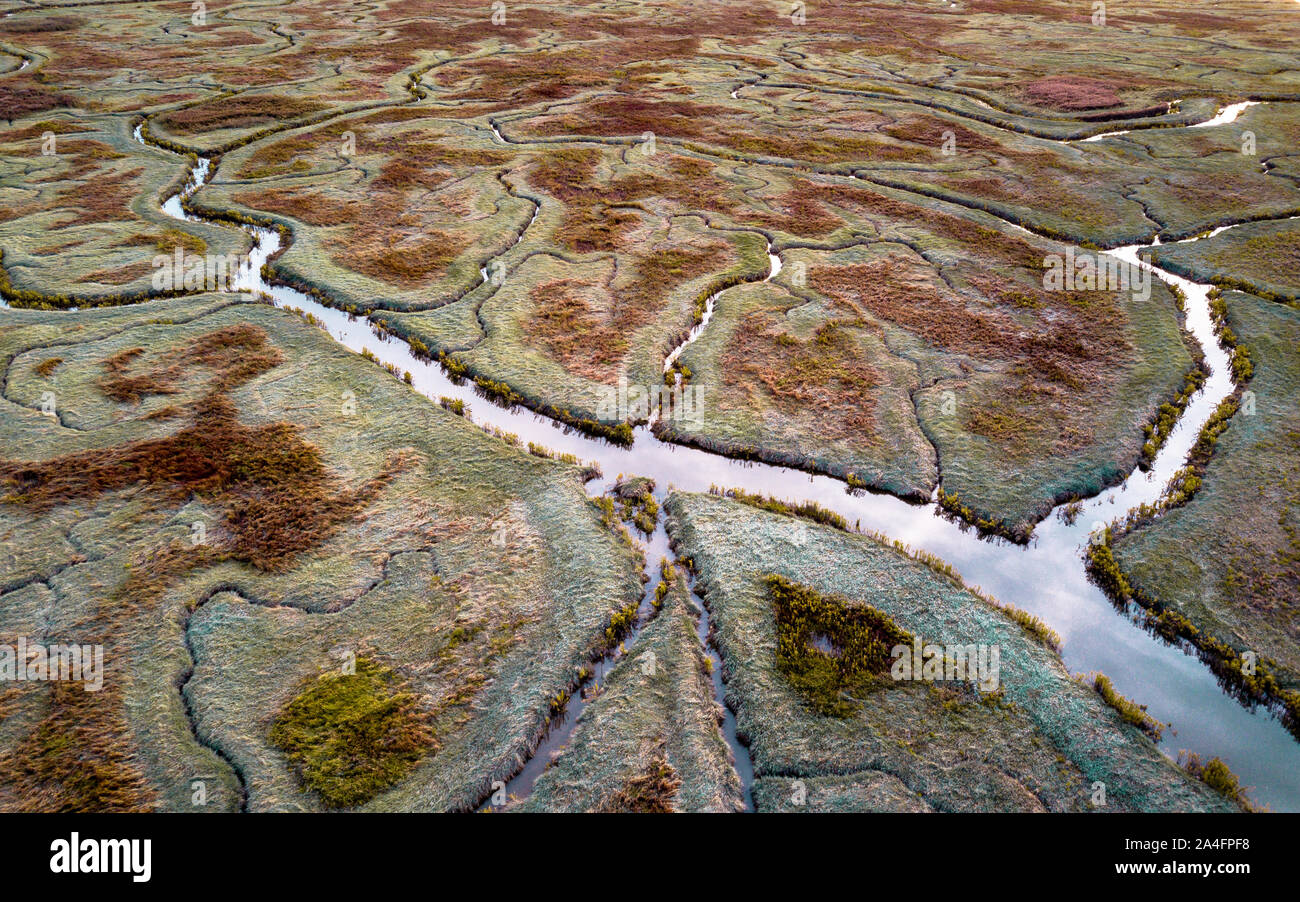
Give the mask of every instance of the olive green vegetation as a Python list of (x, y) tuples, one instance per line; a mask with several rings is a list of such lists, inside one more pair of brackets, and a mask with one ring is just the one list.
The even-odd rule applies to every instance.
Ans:
[(1240, 342), (1228, 321), (1228, 306), (1222, 290), (1215, 287), (1208, 292), (1209, 309), (1220, 344), (1230, 355), (1230, 366), (1234, 382), (1240, 387), (1253, 377), (1254, 370), (1250, 348), (1245, 344)]
[[(913, 637), (880, 611), (868, 605), (855, 605), (842, 597), (827, 595), (797, 584), (777, 574), (769, 574), (765, 580), (771, 597), (776, 624), (777, 646), (776, 664), (779, 671), (819, 714), (844, 716), (852, 712), (858, 703), (850, 700), (853, 695), (869, 691), (882, 683), (881, 677), (888, 673), (892, 648), (897, 645), (911, 645)], [(817, 647), (815, 641), (827, 644), (829, 648)]]
[(634, 526), (643, 535), (648, 536), (655, 531), (659, 514), (659, 505), (653, 494), (654, 481), (643, 477), (638, 477), (618, 483), (613, 490), (620, 503), (620, 519)]
[(432, 751), (434, 736), (425, 721), (418, 696), (399, 688), (397, 676), (391, 670), (367, 658), (357, 658), (350, 673), (327, 672), (306, 686), (273, 721), (269, 736), (271, 743), (283, 752), (306, 786), (318, 793), (330, 807), (352, 806), (368, 800), (381, 790), (403, 779), (421, 758)]
[(531, 797), (520, 806), (530, 811), (657, 810), (690, 811), (736, 811), (744, 807), (740, 782), (719, 728), (722, 712), (713, 696), (709, 661), (697, 636), (695, 619), (698, 613), (681, 570), (663, 562), (655, 614), (601, 684), (587, 688), (587, 703), (563, 752), (538, 779)]
[[(1223, 810), (1235, 807), (1165, 759), (1143, 730), (1126, 722), (1091, 686), (1082, 685), (1067, 673), (1058, 654), (999, 607), (889, 543), (813, 523), (794, 524), (789, 517), (712, 495), (673, 493), (666, 501), (669, 534), (680, 554), (692, 560), (727, 674), (727, 699), (735, 711), (741, 740), (749, 746), (755, 769), (754, 799), (759, 810), (1069, 810), (1090, 810), (1092, 783), (1106, 782), (1108, 810)], [(889, 620), (889, 636), (909, 635), (942, 646), (982, 645), (1000, 650), (999, 681), (995, 691), (982, 691), (968, 682), (877, 679), (869, 692), (850, 693), (858, 703), (830, 714), (820, 712), (782, 670), (783, 640), (795, 638), (781, 627), (772, 585), (794, 587), (797, 599), (834, 599), (835, 610), (854, 610), (879, 625), (870, 608)], [(810, 624), (813, 646), (795, 657), (830, 647)], [(794, 779), (805, 782), (806, 797), (798, 803)]]
[(796, 504), (739, 489), (722, 489), (712, 485), (709, 494), (731, 499), (743, 504), (773, 513), (805, 519), (847, 532), (849, 528), (847, 521), (842, 515), (822, 507), (815, 502), (800, 502)]
[(449, 411), (459, 416), (466, 416), (468, 413), (468, 408), (462, 399), (456, 399), (444, 396), (439, 399), (440, 406)]
[(1090, 683), (1106, 703), (1116, 710), (1124, 721), (1137, 727), (1157, 741), (1161, 738), (1162, 726), (1148, 714), (1145, 707), (1137, 704), (1119, 694), (1114, 688), (1109, 678), (1102, 674), (1094, 674)]
[(1150, 612), (1151, 626), (1165, 636), (1192, 640), (1223, 680), (1252, 699), (1282, 703), (1293, 731), (1300, 722), (1300, 609), (1300, 490), (1294, 466), (1300, 447), (1300, 312), (1280, 304), (1229, 290), (1214, 304), (1226, 318), (1225, 340), (1234, 343), (1234, 370), (1251, 381), (1212, 416), (1193, 451), (1190, 466), (1176, 477), (1172, 503), (1160, 511), (1142, 512), (1089, 550), (1092, 573), (1112, 597), (1137, 600)]
[(1172, 401), (1162, 403), (1156, 414), (1154, 422), (1143, 426), (1143, 432), (1147, 439), (1142, 448), (1140, 465), (1144, 470), (1148, 469), (1185, 411), (1192, 398), (1203, 385), (1208, 375), (1202, 364), (1187, 372), (1183, 387)]
[[(606, 526), (583, 490), (580, 466), (529, 455), (431, 402), (291, 313), (231, 296), (206, 297), (82, 311), (73, 324), (61, 313), (6, 309), (0, 356), (7, 372), (0, 460), (38, 462), (175, 441), (195, 430), (188, 415), (207, 390), (212, 371), (200, 359), (179, 352), (198, 339), (233, 328), (264, 331), (271, 368), (228, 391), (231, 427), (270, 437), (298, 435), (323, 486), (365, 502), (331, 532), (319, 532), (275, 569), (265, 570), (218, 553), (268, 509), (253, 504), (233, 527), (207, 493), (178, 493), (127, 479), (99, 494), (33, 504), (0, 502), (0, 531), (12, 537), (0, 552), (0, 628), (8, 635), (80, 635), (103, 628), (109, 693), (71, 693), (102, 708), (93, 721), (64, 706), (50, 716), (46, 685), (25, 683), (11, 700), (0, 733), (0, 765), (7, 773), (35, 743), (101, 750), (101, 787), (78, 787), (77, 797), (128, 807), (191, 811), (191, 777), (209, 774), (207, 810), (318, 810), (335, 803), (372, 810), (468, 810), (514, 772), (544, 731), (552, 701), (604, 647), (612, 610), (641, 600), (640, 556)], [(270, 741), (275, 712), (309, 713), (320, 692), (291, 707), (306, 686), (345, 690), (350, 682), (327, 687), (318, 675), (339, 668), (349, 654), (381, 663), (401, 678), (392, 691), (416, 696), (435, 744), (383, 764), (329, 758), (338, 745), (323, 733), (317, 746), (296, 730), (300, 763)], [(0, 808), (50, 810), (66, 807), (71, 789), (51, 786), (78, 759), (65, 756), (27, 777), (47, 788), (22, 798), (18, 781), (0, 784)], [(272, 446), (245, 474), (256, 486), (296, 472), (300, 453), (285, 457)], [(119, 381), (153, 376), (137, 400), (113, 401)], [(40, 413), (42, 395), (57, 396), (57, 418)], [(358, 493), (385, 471), (392, 477), (367, 496)], [(121, 373), (108, 364), (142, 348)], [(347, 785), (379, 791), (364, 802)], [(195, 524), (206, 525), (206, 542), (195, 545)], [(381, 789), (377, 783), (405, 768), (405, 775)]]
[(1186, 753), (1181, 756), (1179, 762), (1187, 772), (1215, 790), (1228, 799), (1248, 810), (1256, 810), (1237, 777), (1221, 759), (1213, 757), (1206, 761), (1194, 753)]
[[(589, 435), (621, 445), (632, 445), (633, 433), (631, 425), (627, 423), (611, 425), (586, 417), (572, 414), (568, 409), (556, 408), (548, 404), (536, 402), (514, 390), (510, 385), (481, 376), (474, 376), (474, 385), (485, 398), (503, 406), (524, 405), (542, 415), (573, 427)], [(457, 372), (454, 367), (450, 372)]]
[(974, 526), (981, 536), (1000, 536), (1021, 543), (1027, 542), (1032, 535), (1033, 525), (1025, 519), (1013, 525), (1003, 520), (983, 515), (974, 508), (962, 501), (960, 493), (948, 491), (939, 486), (936, 498), (939, 508), (963, 522)]

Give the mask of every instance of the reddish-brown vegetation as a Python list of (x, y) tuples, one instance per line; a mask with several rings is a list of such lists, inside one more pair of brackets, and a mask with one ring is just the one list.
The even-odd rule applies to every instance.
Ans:
[(400, 154), (389, 158), (384, 164), (380, 173), (371, 183), (371, 187), (377, 190), (403, 191), (413, 188), (433, 189), (454, 175), (463, 175), (467, 170), (504, 164), (511, 159), (510, 154), (488, 150), (475, 150), (449, 147), (436, 141), (414, 140), (409, 135), (404, 137), (404, 145)]
[(300, 553), (320, 544), (390, 477), (383, 476), (357, 492), (341, 492), (323, 466), (318, 451), (299, 437), (297, 427), (283, 422), (250, 428), (240, 423), (226, 392), (279, 364), (281, 356), (257, 327), (245, 325), (222, 329), (161, 353), (152, 366), (141, 372), (130, 372), (144, 355), (142, 349), (129, 349), (108, 359), (101, 387), (114, 400), (136, 401), (146, 394), (176, 394), (197, 367), (212, 371), (204, 396), (192, 406), (192, 423), (169, 437), (82, 452), (41, 462), (0, 462), (0, 484), (9, 488), (4, 500), (37, 512), (72, 501), (94, 499), (106, 493), (142, 483), (176, 503), (195, 494), (226, 510), (225, 527), (231, 537), (222, 554), (264, 569), (283, 569)]
[(416, 288), (443, 274), (468, 242), (468, 236), (458, 236), (444, 231), (433, 231), (394, 243), (392, 235), (376, 234), (366, 238), (359, 237), (330, 244), (337, 252), (337, 259), (352, 270), (384, 282), (407, 288)]
[(61, 31), (69, 31), (77, 29), (85, 25), (85, 20), (76, 16), (66, 15), (54, 15), (40, 16), (32, 15), (6, 18), (0, 22), (0, 32), (15, 34), (42, 34)]
[(567, 247), (580, 252), (615, 252), (622, 248), (622, 239), (640, 219), (632, 209), (639, 200), (657, 197), (677, 203), (683, 209), (695, 209), (702, 206), (721, 211), (732, 211), (736, 205), (726, 197), (732, 186), (713, 174), (713, 165), (703, 160), (681, 156), (669, 156), (659, 170), (650, 174), (637, 172), (604, 181), (597, 180), (597, 168), (601, 159), (601, 151), (585, 148), (567, 148), (551, 152), (534, 163), (529, 176), (530, 183), (564, 203), (565, 218), (556, 235)]
[(98, 270), (87, 273), (80, 281), (84, 283), (94, 283), (119, 286), (129, 284), (153, 272), (154, 268), (149, 261), (140, 261), (131, 264)]
[(290, 189), (275, 189), (266, 191), (243, 192), (234, 196), (235, 201), (247, 207), (291, 217), (307, 225), (322, 227), (338, 226), (356, 223), (364, 214), (365, 208), (361, 201), (351, 199), (341, 200), (319, 192)]
[[(177, 542), (150, 553), (84, 625), (81, 641), (108, 646), (107, 661), (119, 661), (126, 638), (146, 628), (138, 621), (173, 580), (194, 569), (234, 559), (264, 570), (284, 570), (302, 553), (319, 546), (347, 519), (356, 514), (396, 471), (390, 468), (357, 490), (344, 492), (323, 466), (318, 450), (301, 439), (295, 426), (281, 422), (253, 428), (240, 424), (227, 392), (279, 364), (281, 356), (258, 327), (241, 325), (216, 330), (160, 353), (148, 370), (131, 373), (146, 355), (139, 349), (128, 349), (108, 359), (101, 387), (114, 399), (136, 400), (146, 394), (175, 393), (197, 368), (210, 370), (204, 394), (191, 408), (192, 422), (173, 435), (36, 462), (0, 461), (0, 484), (9, 489), (2, 501), (39, 512), (141, 483), (177, 506), (195, 495), (225, 511), (223, 539), (195, 547)], [(9, 805), (31, 811), (139, 811), (153, 807), (154, 794), (131, 759), (120, 674), (109, 674), (103, 691), (86, 693), (80, 685), (53, 684), (45, 715), (0, 764), (0, 781), (14, 788)]]
[(737, 118), (734, 110), (721, 106), (678, 100), (666, 100), (640, 95), (621, 95), (601, 97), (563, 115), (547, 117), (525, 128), (529, 133), (540, 135), (589, 134), (609, 136), (639, 136), (648, 131), (660, 136), (683, 138), (701, 138), (719, 131), (726, 121)]
[(678, 285), (725, 267), (730, 257), (728, 245), (715, 242), (701, 247), (659, 249), (642, 256), (630, 255), (637, 273), (629, 283), (617, 289), (572, 279), (560, 279), (536, 285), (529, 293), (535, 310), (526, 327), (527, 341), (541, 347), (571, 371), (599, 381), (611, 381), (628, 350), (630, 339), (634, 331), (652, 322), (668, 301), (669, 293)]
[(777, 407), (791, 417), (811, 414), (817, 418), (819, 438), (834, 441), (850, 437), (864, 443), (873, 443), (877, 425), (874, 414), (876, 403), (875, 389), (881, 382), (880, 374), (866, 359), (840, 322), (824, 322), (808, 340), (801, 340), (784, 330), (780, 319), (761, 311), (741, 322), (720, 361), (724, 384), (740, 395), (763, 391)]
[[(322, 191), (287, 188), (237, 194), (235, 200), (251, 208), (286, 215), (313, 227), (347, 227), (323, 243), (340, 266), (402, 288), (417, 288), (446, 273), (448, 266), (476, 240), (475, 228), (437, 225), (451, 219), (467, 218), (473, 213), (473, 192), (462, 185), (439, 191), (470, 170), (500, 165), (512, 159), (508, 152), (485, 149), (459, 148), (424, 137), (428, 133), (417, 130), (403, 134), (401, 152), (388, 156), (366, 186), (366, 197), (337, 197)], [(279, 171), (285, 163), (310, 153), (319, 153), (323, 144), (335, 141), (352, 123), (335, 123), (323, 136), (315, 133), (294, 135), (261, 148), (246, 161), (240, 175), (256, 177)], [(432, 198), (415, 200), (408, 194), (417, 191), (434, 193)], [(355, 136), (364, 149), (365, 134)], [(431, 222), (428, 213), (438, 217)]]
[(585, 89), (621, 83), (627, 76), (625, 66), (640, 65), (661, 58), (677, 60), (694, 56), (700, 41), (695, 35), (666, 37), (662, 25), (649, 34), (632, 23), (627, 23), (628, 29), (643, 31), (637, 38), (608, 39), (574, 47), (526, 54), (485, 56), (441, 68), (435, 77), (444, 86), (464, 86), (449, 98), (459, 100), (475, 100), (500, 104), (502, 108), (512, 108), (570, 97)]
[(63, 363), (63, 359), (59, 357), (51, 357), (42, 361), (32, 368), (36, 373), (42, 377), (47, 378)]
[(325, 104), (309, 99), (267, 95), (240, 95), (232, 97), (224, 97), (168, 112), (154, 120), (169, 131), (183, 135), (193, 135), (220, 129), (249, 128), (298, 118), (327, 109)]
[(1003, 294), (993, 309), (935, 285), (895, 260), (838, 267), (819, 267), (809, 275), (810, 286), (856, 316), (890, 322), (902, 326), (937, 348), (982, 359), (1009, 362), (1014, 368), (1052, 383), (1077, 389), (1103, 376), (1106, 369), (1117, 360), (1125, 344), (1118, 326), (1123, 316), (1112, 308), (1103, 329), (1098, 322), (1099, 311), (1090, 311), (1087, 316), (1060, 301), (1057, 294), (1031, 289), (1026, 295), (1039, 299), (1039, 310), (1051, 305), (1052, 315), (1037, 313), (1030, 322), (1011, 316), (1012, 309), (1026, 309), (1011, 298), (1017, 286), (1004, 277), (990, 276), (978, 281), (981, 288)]
[(73, 101), (67, 96), (30, 82), (11, 81), (0, 81), (0, 118), (10, 122), (26, 115), (72, 105)]
[(1113, 86), (1097, 79), (1080, 76), (1059, 75), (1042, 78), (1023, 85), (1019, 93), (1032, 104), (1059, 110), (1070, 111), (1110, 108), (1120, 105), (1121, 101)]
[(602, 807), (601, 811), (627, 813), (671, 813), (675, 810), (673, 804), (682, 781), (676, 771), (662, 754), (657, 754), (644, 771), (631, 778), (619, 792)]
[(1002, 144), (980, 133), (948, 120), (926, 115), (910, 115), (880, 129), (894, 138), (939, 149), (950, 133), (957, 149), (963, 151), (1001, 151)]
[(139, 178), (144, 174), (143, 166), (127, 170), (104, 174), (102, 179), (77, 181), (59, 191), (57, 197), (58, 207), (76, 212), (76, 218), (68, 224), (75, 225), (99, 222), (112, 222), (135, 217), (129, 206), (140, 190)]
[(153, 794), (130, 756), (130, 749), (126, 741), (130, 729), (122, 705), (120, 684), (113, 682), (96, 692), (86, 692), (81, 685), (67, 682), (51, 682), (48, 691), (50, 696), (46, 714), (6, 757), (0, 758), (0, 782), (6, 784), (13, 810), (34, 812), (145, 812), (153, 806)]

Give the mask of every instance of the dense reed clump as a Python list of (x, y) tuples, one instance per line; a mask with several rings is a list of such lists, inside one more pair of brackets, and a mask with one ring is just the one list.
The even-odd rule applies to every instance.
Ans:
[[(624, 422), (612, 425), (575, 414), (567, 408), (557, 408), (552, 405), (534, 401), (518, 392), (508, 384), (476, 374), (473, 379), (477, 391), (490, 401), (504, 407), (519, 405), (527, 407), (546, 417), (556, 420), (585, 434), (606, 440), (615, 445), (630, 446), (634, 440), (634, 432), (631, 424)], [(449, 373), (456, 377), (468, 378), (472, 375), (471, 371), (450, 354), (442, 361), (448, 368)]]
[(77, 30), (86, 24), (86, 20), (79, 17), (68, 15), (50, 15), (40, 18), (35, 17), (7, 19), (0, 27), (5, 32), (16, 34), (47, 34), (53, 32)]
[(633, 601), (611, 613), (610, 624), (606, 627), (604, 641), (604, 650), (614, 649), (631, 631), (635, 625), (639, 609), (639, 601)]
[(645, 771), (630, 779), (622, 789), (602, 807), (601, 811), (625, 813), (670, 813), (674, 811), (673, 802), (682, 782), (676, 771), (663, 755), (659, 754), (652, 759)]
[(652, 601), (652, 606), (656, 612), (661, 609), (677, 578), (677, 572), (670, 560), (665, 557), (660, 560), (661, 582), (656, 586), (655, 595)]
[(1250, 380), (1255, 372), (1250, 349), (1240, 343), (1234, 331), (1228, 323), (1228, 306), (1221, 289), (1215, 288), (1208, 293), (1210, 315), (1220, 344), (1230, 355), (1230, 365), (1234, 382), (1239, 386)]
[(823, 715), (842, 717), (852, 713), (856, 705), (844, 696), (846, 692), (869, 690), (889, 668), (892, 648), (897, 645), (910, 645), (913, 637), (884, 613), (869, 605), (857, 604), (839, 596), (823, 594), (776, 574), (769, 574), (765, 581), (773, 606), (777, 635), (777, 668), (814, 710)]
[(276, 717), (269, 734), (270, 742), (284, 752), (297, 775), (332, 808), (358, 805), (404, 777), (432, 748), (436, 738), (418, 696), (403, 687), (394, 671), (368, 658), (358, 657), (353, 673), (326, 673), (309, 682)]
[(1033, 525), (1026, 523), (1012, 525), (1003, 520), (997, 520), (980, 515), (977, 511), (964, 503), (956, 492), (950, 493), (940, 487), (937, 494), (937, 503), (941, 509), (976, 527), (981, 535), (997, 535), (1021, 544), (1026, 544), (1033, 533)]
[(1192, 398), (1201, 389), (1209, 374), (1202, 364), (1198, 364), (1187, 373), (1182, 387), (1172, 401), (1163, 403), (1157, 411), (1153, 422), (1143, 427), (1146, 440), (1141, 450), (1139, 465), (1143, 470), (1149, 469), (1163, 445), (1181, 418)]

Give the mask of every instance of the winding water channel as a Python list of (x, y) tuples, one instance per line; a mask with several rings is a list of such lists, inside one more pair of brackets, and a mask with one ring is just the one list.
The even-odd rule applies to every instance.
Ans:
[[(336, 341), (355, 352), (370, 350), (380, 361), (410, 372), (414, 389), (435, 400), (443, 396), (461, 399), (471, 406), (470, 420), (597, 464), (604, 475), (586, 485), (593, 496), (610, 490), (620, 474), (652, 477), (660, 500), (669, 490), (704, 491), (715, 484), (797, 501), (812, 501), (843, 515), (848, 521), (936, 555), (951, 564), (968, 583), (1043, 619), (1062, 636), (1064, 663), (1072, 673), (1100, 671), (1110, 676), (1119, 692), (1143, 704), (1157, 720), (1170, 724), (1160, 745), (1171, 758), (1184, 749), (1225, 760), (1257, 800), (1276, 810), (1300, 810), (1300, 745), (1267, 711), (1249, 709), (1224, 692), (1196, 654), (1157, 639), (1122, 613), (1087, 578), (1081, 554), (1091, 531), (1139, 504), (1157, 501), (1171, 475), (1182, 465), (1208, 416), (1233, 389), (1227, 357), (1216, 341), (1208, 309), (1208, 285), (1194, 283), (1139, 260), (1140, 245), (1108, 252), (1146, 268), (1187, 295), (1186, 328), (1202, 347), (1210, 375), (1170, 435), (1149, 472), (1133, 472), (1126, 482), (1083, 502), (1083, 509), (1071, 524), (1053, 514), (1039, 524), (1028, 546), (981, 537), (940, 515), (935, 504), (913, 504), (885, 494), (847, 492), (843, 481), (778, 466), (734, 460), (694, 448), (661, 442), (645, 425), (635, 430), (635, 445), (626, 449), (583, 435), (521, 407), (501, 408), (478, 396), (471, 384), (457, 384), (436, 364), (417, 360), (404, 340), (378, 334), (369, 321), (324, 305), (302, 292), (263, 280), (261, 266), (282, 248), (278, 231), (245, 226), (254, 248), (235, 289), (268, 295), (276, 306), (311, 312)], [(508, 793), (524, 798), (555, 752), (562, 749), (586, 700), (578, 691), (520, 773), (507, 786)], [(651, 537), (636, 539), (646, 553), (647, 587), (639, 623), (644, 623), (657, 580), (660, 557), (672, 557), (662, 523)], [(210, 161), (201, 157), (184, 191), (166, 199), (162, 209), (178, 219), (195, 219), (182, 209), (182, 199), (205, 184), (212, 173)], [(747, 792), (752, 770), (745, 748), (736, 741), (734, 716), (728, 710), (723, 728)], [(619, 656), (617, 652), (592, 668), (598, 684)], [(722, 697), (721, 668), (714, 666), (715, 692)], [(769, 249), (772, 278), (782, 263)], [(700, 623), (702, 641), (707, 637), (707, 610)], [(707, 326), (707, 317), (686, 342)]]

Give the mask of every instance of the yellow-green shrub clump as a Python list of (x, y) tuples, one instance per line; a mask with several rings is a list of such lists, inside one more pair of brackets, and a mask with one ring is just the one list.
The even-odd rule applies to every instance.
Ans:
[(324, 673), (291, 700), (272, 725), (270, 741), (284, 752), (304, 783), (319, 794), (329, 807), (348, 807), (362, 803), (405, 776), (433, 747), (434, 735), (416, 695), (403, 689), (393, 671), (369, 659), (357, 658), (354, 674)]
[[(896, 625), (889, 616), (871, 606), (855, 604), (839, 596), (823, 594), (795, 583), (780, 575), (772, 574), (764, 578), (773, 603), (777, 629), (777, 669), (819, 714), (841, 717), (851, 714), (856, 706), (844, 696), (847, 691), (868, 689), (889, 669), (892, 646), (912, 644), (912, 635)], [(831, 650), (815, 646), (818, 639)]]

